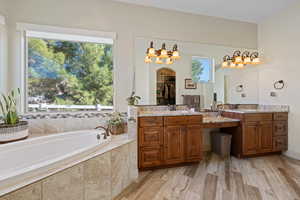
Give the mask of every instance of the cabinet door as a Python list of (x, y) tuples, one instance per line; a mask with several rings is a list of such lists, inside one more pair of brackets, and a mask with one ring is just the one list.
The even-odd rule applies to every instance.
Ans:
[(142, 147), (158, 147), (161, 145), (163, 145), (163, 127), (145, 127), (143, 128), (139, 128), (139, 145)]
[(140, 148), (139, 153), (139, 168), (143, 168), (152, 167), (160, 166), (162, 162), (162, 149), (159, 147), (155, 148), (151, 148), (147, 147), (148, 148)]
[(260, 136), (260, 152), (263, 153), (271, 152), (273, 148), (273, 125), (272, 121), (261, 121), (260, 124), (259, 128)]
[(248, 122), (244, 125), (243, 140), (243, 154), (248, 155), (253, 155), (257, 153), (259, 149), (259, 126), (257, 122)]
[(173, 164), (180, 163), (184, 161), (184, 151), (185, 137), (186, 127), (184, 126), (166, 126), (164, 132), (164, 158), (165, 164)]
[(196, 161), (201, 159), (202, 157), (202, 127), (200, 126), (189, 126), (187, 127), (186, 140), (186, 155), (187, 161)]

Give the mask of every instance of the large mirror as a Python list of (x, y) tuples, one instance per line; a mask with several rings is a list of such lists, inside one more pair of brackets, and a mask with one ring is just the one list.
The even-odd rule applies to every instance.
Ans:
[[(194, 98), (199, 104), (199, 108), (209, 108), (213, 102), (215, 95), (219, 103), (233, 103), (254, 104), (258, 103), (258, 72), (257, 66), (247, 66), (243, 69), (223, 69), (221, 65), (224, 55), (232, 55), (235, 50), (247, 51), (256, 51), (252, 49), (237, 48), (197, 43), (178, 41), (151, 39), (152, 38), (136, 38), (135, 43), (135, 86), (136, 94), (142, 97), (140, 104), (147, 105), (157, 105), (182, 104), (191, 100), (186, 98)], [(151, 41), (153, 41), (155, 50), (161, 48), (162, 44), (166, 42), (166, 48), (171, 49), (177, 43), (181, 58), (170, 65), (164, 64), (148, 63), (144, 63), (145, 53)], [(195, 85), (189, 84), (191, 79)], [(190, 87), (185, 86), (188, 83)]]

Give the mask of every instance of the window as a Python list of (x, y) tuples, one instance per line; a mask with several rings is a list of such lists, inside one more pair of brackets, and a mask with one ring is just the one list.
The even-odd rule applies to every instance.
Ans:
[(6, 48), (6, 32), (5, 23), (5, 19), (4, 17), (0, 15), (0, 93), (1, 93), (5, 91), (6, 80), (5, 79), (6, 68), (5, 70), (6, 64), (6, 54), (5, 56)]
[(192, 59), (192, 78), (194, 82), (202, 82), (206, 83), (213, 82), (214, 70), (214, 63), (212, 59), (208, 58), (204, 58), (193, 56)]
[(26, 61), (27, 69), (26, 85), (27, 95), (26, 99), (29, 112), (40, 111), (65, 111), (88, 110), (113, 110), (113, 40), (111, 39), (65, 34), (59, 34), (47, 32), (26, 31), (27, 57)]

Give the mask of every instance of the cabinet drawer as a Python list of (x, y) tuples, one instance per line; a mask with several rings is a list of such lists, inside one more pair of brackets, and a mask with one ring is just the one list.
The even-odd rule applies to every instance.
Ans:
[(288, 120), (288, 113), (274, 113), (274, 120), (278, 121), (287, 120)]
[(139, 127), (159, 126), (163, 126), (163, 117), (140, 117), (139, 120)]
[(202, 123), (203, 121), (203, 116), (201, 115), (196, 115), (194, 116), (188, 116), (188, 124), (191, 125), (198, 125)]
[(286, 136), (276, 136), (278, 137), (274, 137), (273, 140), (273, 151), (286, 151), (288, 148), (288, 137)]
[(162, 163), (162, 158), (163, 154), (162, 153), (162, 149), (160, 148), (140, 148), (139, 155), (139, 167), (142, 168), (153, 167), (160, 166)]
[(165, 117), (164, 120), (165, 126), (171, 126), (186, 125), (188, 121), (188, 120), (187, 116), (171, 116), (169, 117)]
[(139, 128), (139, 144), (141, 147), (152, 146), (159, 146), (163, 144), (163, 127), (147, 127), (143, 128)]
[(272, 121), (273, 119), (273, 117), (271, 113), (258, 113), (260, 114), (254, 113), (256, 114), (252, 113), (254, 114), (245, 114), (245, 121)]
[(288, 133), (288, 122), (286, 121), (274, 121), (273, 128), (273, 136), (286, 136)]

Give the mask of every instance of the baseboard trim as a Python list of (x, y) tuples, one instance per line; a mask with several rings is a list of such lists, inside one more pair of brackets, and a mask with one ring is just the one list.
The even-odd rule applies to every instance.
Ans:
[(283, 153), (284, 155), (293, 159), (300, 160), (300, 153), (291, 151), (287, 151)]

